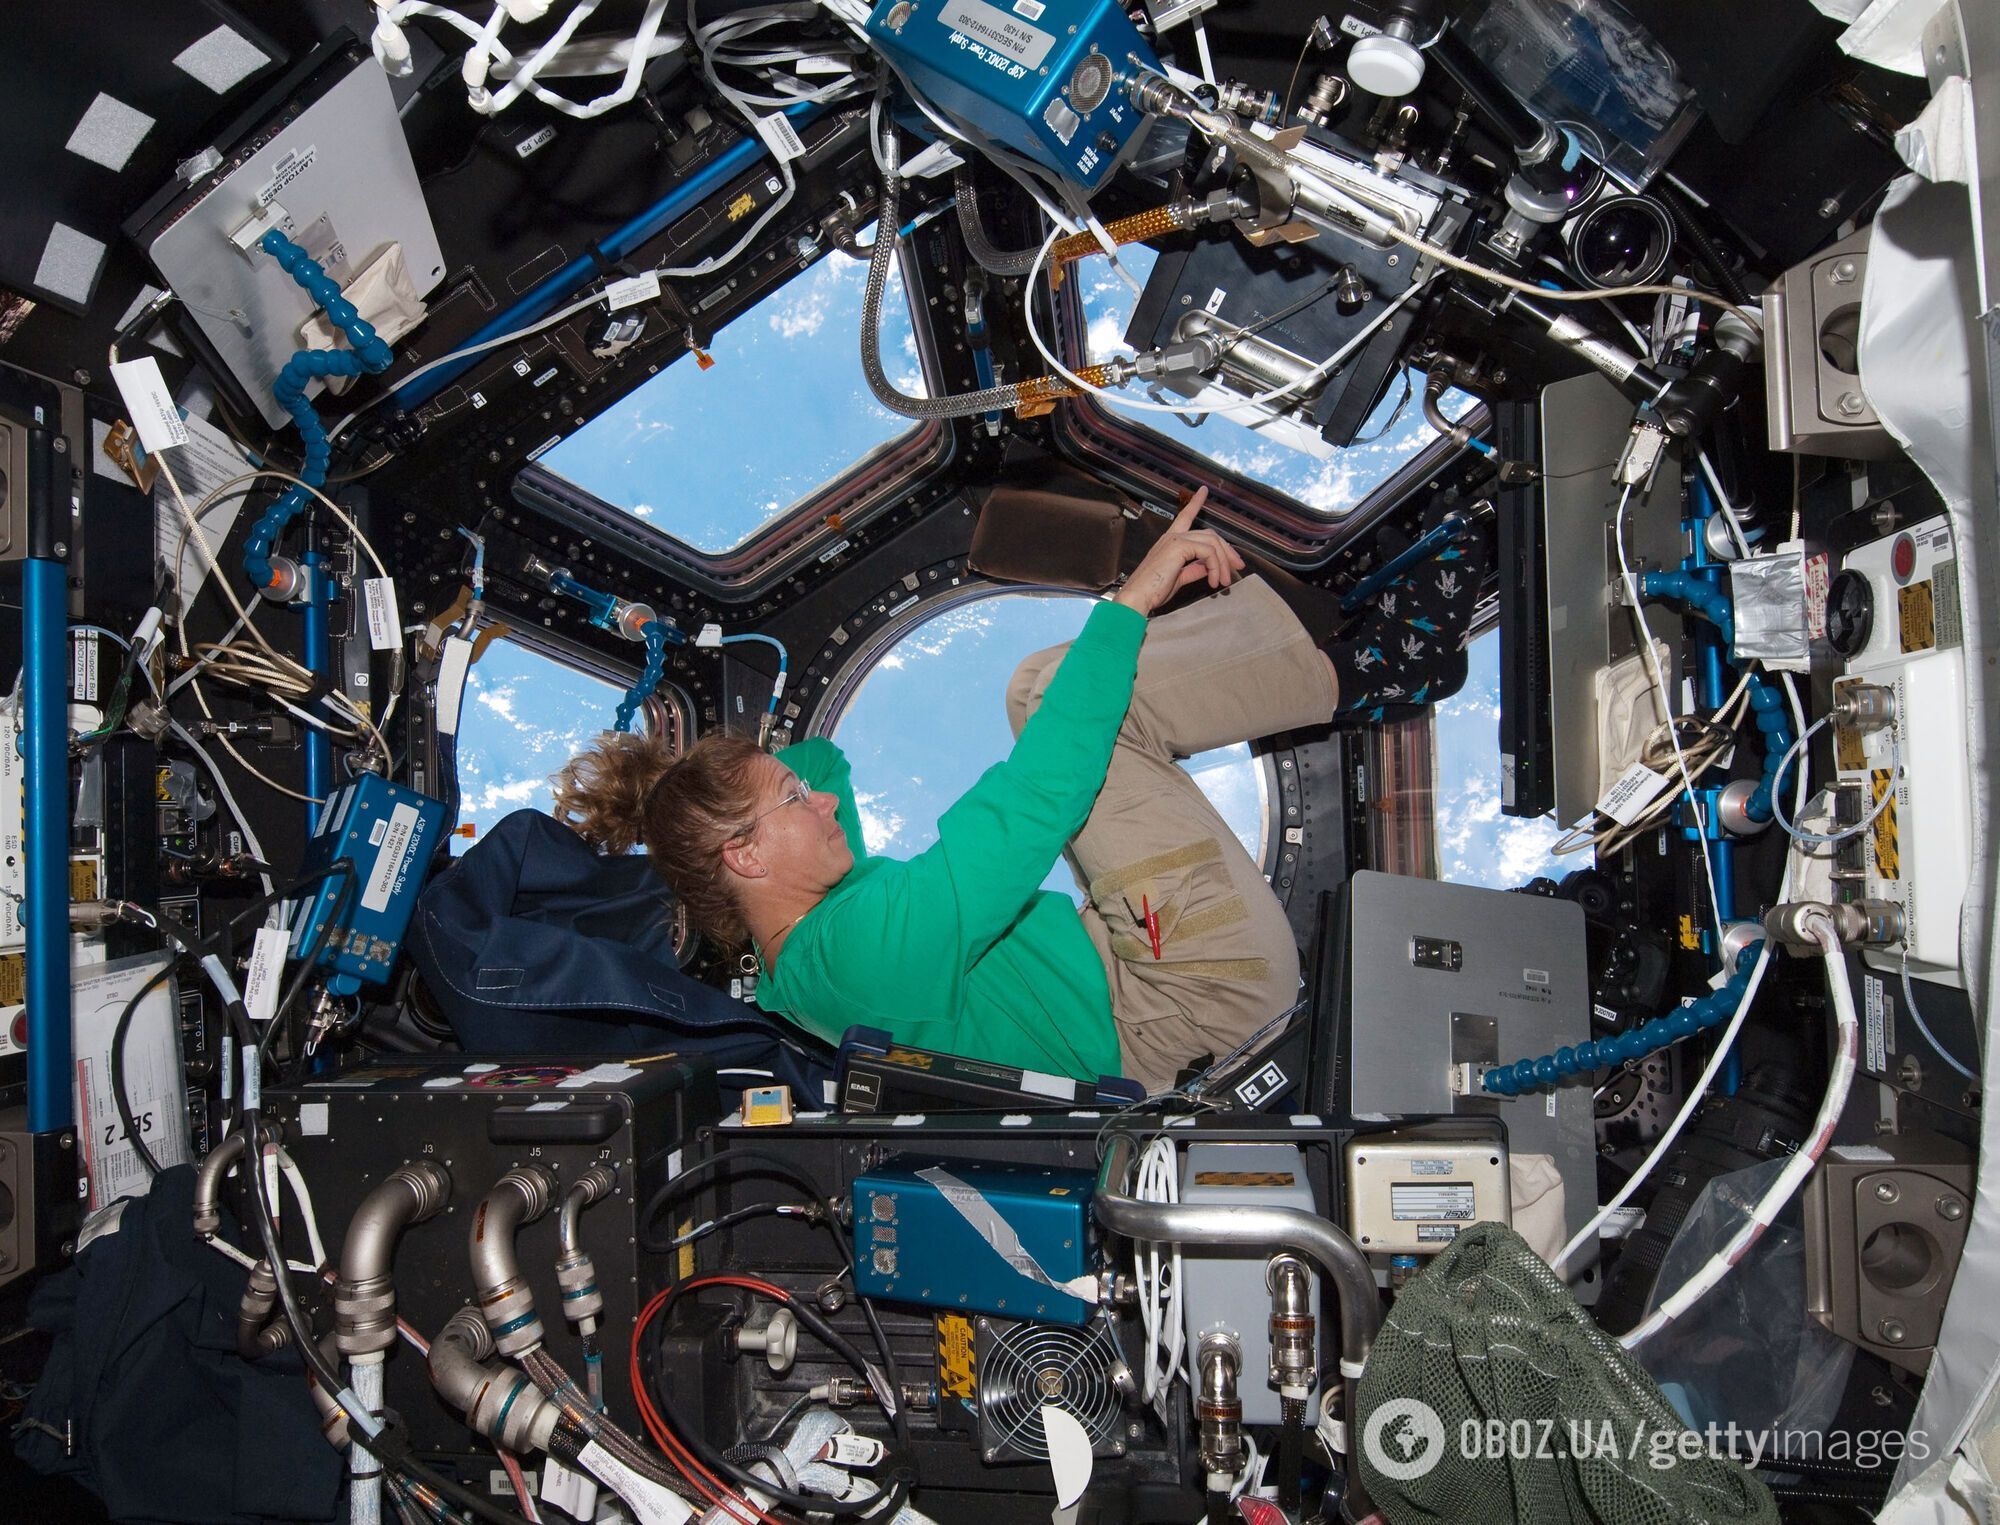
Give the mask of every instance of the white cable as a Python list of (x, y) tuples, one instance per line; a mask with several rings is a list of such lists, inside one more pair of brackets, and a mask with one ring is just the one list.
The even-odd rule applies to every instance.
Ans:
[[(487, 340), (458, 349), (425, 363), (386, 385), (392, 393), (430, 371), (458, 359), (479, 354), (534, 335), (565, 320), (603, 300), (603, 290), (596, 290), (534, 323)], [(329, 444), (336, 439), (361, 416), (376, 405), (372, 403), (357, 409), (343, 418), (327, 432)]]
[[(1803, 830), (1785, 817), (1778, 797), (1773, 794), (1773, 815), (1777, 823), (1794, 841), (1817, 845), (1828, 845), (1848, 840), (1869, 830), (1893, 801), (1902, 767), (1899, 740), (1892, 729), (1891, 737), (1892, 751), (1889, 781), (1867, 815), (1855, 824), (1824, 834)], [(1801, 755), (1813, 735), (1836, 717), (1830, 713), (1803, 730), (1781, 760), (1774, 778), (1780, 777), (1796, 755), (1800, 757), (1799, 773), (1807, 772), (1807, 762)]]
[(1717, 506), (1727, 525), (1740, 557), (1747, 560), (1751, 555), (1750, 547), (1740, 522), (1725, 492), (1707, 453), (1703, 450), (1697, 457), (1699, 467), (1709, 485)]
[[(210, 1247), (246, 1269), (254, 1269), (259, 1262), (259, 1258), (251, 1256), (220, 1237), (207, 1237), (204, 1242)], [(288, 1259), (287, 1264), (292, 1271), (303, 1274), (312, 1274), (318, 1271), (319, 1267)]]
[[(192, 751), (208, 772), (217, 791), (242, 837), (246, 848), (258, 863), (268, 865), (269, 860), (234, 795), (214, 761), (184, 726), (170, 718), (169, 726), (178, 739)], [(275, 885), (267, 866), (258, 869), (258, 878), (267, 897), (275, 892)], [(280, 905), (273, 905), (266, 913), (266, 926), (276, 926), (285, 909)]]
[[(1171, 1390), (1183, 1363), (1185, 1334), (1180, 1304), (1183, 1253), (1177, 1241), (1167, 1248), (1157, 1241), (1135, 1245), (1135, 1268), (1138, 1276), (1141, 1319), (1146, 1341), (1141, 1396), (1147, 1403)], [(1140, 1157), (1133, 1190), (1140, 1201), (1171, 1203), (1179, 1201), (1178, 1165), (1174, 1141), (1164, 1136), (1154, 1139)]]
[[(372, 41), (377, 57), (392, 74), (408, 73), (408, 43), (401, 33), (402, 24), (417, 16), (440, 20), (465, 35), (472, 44), (460, 66), (470, 106), (483, 114), (494, 115), (525, 91), (544, 104), (575, 118), (590, 119), (636, 98), (666, 6), (666, 0), (649, 0), (618, 89), (587, 102), (577, 102), (535, 83), (534, 75), (556, 63), (575, 28), (597, 8), (600, 0), (581, 0), (551, 40), (555, 48), (546, 46), (525, 64), (497, 40), (499, 29), (508, 18), (505, 7), (497, 6), (485, 24), (426, 0), (376, 0), (377, 24)], [(489, 94), (483, 84), (496, 64), (515, 64), (510, 81), (499, 93)], [(598, 45), (588, 42), (578, 46), (593, 53)]]
[[(1907, 940), (1900, 958), (1900, 981), (1907, 1012), (1918, 1030), (1936, 1053), (1951, 1069), (1976, 1086), (1981, 1084), (1981, 1076), (1949, 1052), (1935, 1036), (1925, 1021), (1918, 1006), (1909, 969)], [(1977, 1051), (1975, 1034), (1975, 1056)]]
[[(1770, 959), (1770, 949), (1767, 941), (1756, 959), (1743, 994), (1729, 1023), (1723, 1028), (1708, 1061), (1670, 1124), (1655, 1142), (1645, 1159), (1613, 1197), (1573, 1236), (1551, 1264), (1560, 1276), (1564, 1264), (1583, 1244), (1593, 1241), (1606, 1221), (1622, 1208), (1670, 1151), (1678, 1136), (1706, 1100), (1707, 1092), (1728, 1057), (1760, 987)], [(1788, 853), (1777, 896), (1780, 903), (1790, 896), (1797, 854)], [(1796, 719), (1802, 720), (1797, 693), (1788, 673), (1781, 675)], [(1794, 813), (1804, 806), (1807, 785), (1802, 774), (1794, 782)]]
[[(1428, 286), (1429, 280), (1416, 281), (1330, 357), (1300, 377), (1252, 397), (1213, 405), (1204, 404), (1204, 411), (1229, 415), (1246, 408), (1268, 412), (1269, 403), (1287, 394), (1311, 387), (1338, 366), (1399, 308)], [(1033, 298), (1023, 305), (1030, 339), (1046, 364), (1063, 379), (1085, 393), (1096, 395), (1113, 405), (1127, 409), (1184, 415), (1192, 404), (1168, 405), (1131, 397), (1091, 384), (1066, 367), (1052, 352), (1035, 325)], [(1027, 276), (1027, 288), (1031, 293), (1037, 288), (1044, 262), (1061, 231), (1053, 229), (1041, 246)]]
[(1774, 1221), (1816, 1167), (1837, 1126), (1858, 1067), (1859, 1027), (1844, 951), (1827, 915), (1819, 914), (1816, 927), (1836, 1022), (1836, 1052), (1823, 1101), (1807, 1142), (1790, 1156), (1774, 1181), (1730, 1240), (1675, 1292), (1661, 1301), (1641, 1324), (1620, 1338), (1621, 1347), (1631, 1350), (1688, 1311), (1735, 1267)]
[(1217, 83), (1209, 42), (1202, 19), (1198, 16), (1194, 23), (1193, 29), (1201, 76), (1205, 82), (1214, 87)]
[(312, 1199), (303, 1175), (290, 1155), (283, 1147), (279, 1146), (276, 1151), (278, 1165), (298, 1204), (305, 1224), (309, 1246), (317, 1269), (328, 1264), (328, 1256), (320, 1235)]
[(1628, 561), (1624, 530), (1626, 515), (1633, 489), (1629, 482), (1621, 495), (1614, 521), (1614, 535), (1620, 570), (1630, 607), (1639, 628), (1642, 650), (1664, 714), (1669, 720), (1668, 733), (1683, 785), (1684, 798), (1695, 821), (1709, 895), (1709, 904), (1716, 931), (1718, 949), (1722, 946), (1725, 931), (1719, 912), (1720, 901), (1706, 822), (1701, 820), (1694, 792), (1694, 780), (1674, 726), (1670, 723), (1677, 710), (1665, 681), (1651, 630), (1647, 623), (1637, 581)]

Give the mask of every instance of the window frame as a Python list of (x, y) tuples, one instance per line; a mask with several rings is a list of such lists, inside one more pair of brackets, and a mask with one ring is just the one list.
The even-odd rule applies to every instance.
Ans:
[[(1004, 582), (967, 575), (898, 606), (854, 641), (828, 679), (801, 738), (832, 738), (840, 722), (881, 660), (907, 637), (932, 620), (969, 605), (1009, 596), (1062, 597), (1097, 602), (1095, 595), (1060, 585)], [(1286, 791), (1280, 786), (1278, 753), (1289, 749), (1272, 747), (1267, 737), (1250, 742), (1250, 757), (1257, 770), (1260, 817), (1260, 872), (1277, 887), (1276, 869), (1284, 840)]]
[[(836, 552), (849, 537), (911, 494), (946, 477), (958, 458), (959, 434), (945, 420), (922, 420), (852, 462), (832, 478), (777, 513), (747, 539), (724, 552), (702, 552), (538, 462), (540, 455), (585, 427), (654, 380), (665, 368), (653, 367), (622, 392), (601, 397), (590, 417), (548, 442), (514, 474), (509, 491), (515, 501), (574, 530), (602, 540), (644, 564), (655, 565), (699, 591), (720, 598), (751, 599), (805, 567)], [(907, 240), (899, 245), (897, 256), (927, 390), (937, 390), (939, 369), (926, 312), (912, 301), (919, 279)], [(728, 319), (728, 324), (745, 321), (790, 284), (818, 267), (816, 259), (760, 293)], [(668, 364), (694, 364), (691, 354), (682, 354)]]

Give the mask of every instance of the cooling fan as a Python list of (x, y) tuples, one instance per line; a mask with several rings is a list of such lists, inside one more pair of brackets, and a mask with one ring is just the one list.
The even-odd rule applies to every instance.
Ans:
[(986, 1462), (1041, 1461), (1050, 1457), (1041, 1409), (1051, 1403), (1072, 1415), (1088, 1436), (1094, 1456), (1116, 1456), (1125, 1452), (1125, 1422), (1121, 1389), (1130, 1385), (1130, 1375), (1116, 1342), (1101, 1322), (1083, 1328), (1007, 1321), (981, 1317), (976, 1322), (975, 1355), (979, 1445)]

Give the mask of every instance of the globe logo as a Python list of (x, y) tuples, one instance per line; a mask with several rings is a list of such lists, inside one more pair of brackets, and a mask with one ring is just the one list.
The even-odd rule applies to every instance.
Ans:
[(1369, 1415), (1362, 1438), (1368, 1459), (1379, 1473), (1394, 1482), (1408, 1482), (1427, 1475), (1442, 1457), (1445, 1445), (1445, 1430), (1436, 1410), (1418, 1398), (1395, 1398), (1380, 1405)]

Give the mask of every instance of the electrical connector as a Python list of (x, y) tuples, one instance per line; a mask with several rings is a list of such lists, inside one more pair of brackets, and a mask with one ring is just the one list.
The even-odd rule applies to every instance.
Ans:
[(723, 642), (723, 632), (720, 624), (706, 623), (701, 627), (696, 636), (694, 645), (700, 649), (719, 649)]
[(1664, 454), (1669, 437), (1665, 429), (1652, 419), (1643, 418), (1635, 422), (1613, 473), (1614, 483), (1635, 488), (1642, 492), (1648, 490)]

